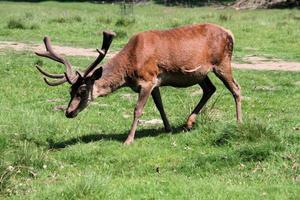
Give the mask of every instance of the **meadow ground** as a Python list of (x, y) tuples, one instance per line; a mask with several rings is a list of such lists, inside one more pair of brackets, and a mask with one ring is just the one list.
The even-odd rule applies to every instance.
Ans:
[[(244, 123), (238, 127), (235, 122), (234, 100), (214, 74), (210, 75), (218, 90), (200, 116), (194, 129), (186, 133), (180, 129), (187, 116), (199, 100), (202, 91), (196, 86), (185, 89), (162, 88), (162, 96), (167, 114), (174, 129), (172, 134), (164, 133), (162, 125), (139, 126), (134, 145), (125, 146), (121, 143), (127, 136), (137, 95), (125, 88), (109, 96), (99, 99), (77, 117), (71, 120), (66, 118), (61, 110), (56, 110), (57, 106), (68, 104), (68, 85), (51, 88), (46, 86), (34, 67), (37, 62), (54, 72), (62, 71), (63, 67), (45, 59), (38, 58), (30, 52), (17, 52), (6, 50), (0, 52), (0, 110), (0, 199), (297, 199), (300, 195), (300, 109), (299, 105), (300, 93), (300, 72), (294, 72), (235, 70), (234, 75), (242, 87)], [(185, 8), (165, 7), (152, 4), (135, 6), (133, 16), (119, 16), (119, 5), (107, 5), (84, 3), (59, 3), (55, 2), (35, 3), (20, 3), (0, 2), (0, 40), (33, 43), (41, 42), (43, 35), (50, 35), (56, 44), (93, 48), (99, 46), (102, 29), (115, 30), (119, 36), (113, 43), (113, 49), (119, 49), (134, 32), (156, 28), (167, 28), (197, 22), (210, 22), (217, 23), (231, 29), (236, 36), (235, 59), (239, 60), (246, 55), (258, 55), (300, 61), (300, 10), (279, 10), (235, 11), (230, 9), (206, 8)], [(149, 99), (142, 120), (159, 119), (159, 114), (154, 106), (153, 101)], [(75, 66), (85, 66), (94, 58), (88, 57), (69, 57)]]

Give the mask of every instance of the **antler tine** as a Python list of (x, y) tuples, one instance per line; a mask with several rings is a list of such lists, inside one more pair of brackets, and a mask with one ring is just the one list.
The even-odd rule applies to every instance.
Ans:
[(44, 82), (45, 81), (47, 85), (52, 86), (57, 86), (62, 84), (68, 81), (66, 79), (64, 76), (64, 78), (55, 82), (50, 82), (46, 79), (48, 78), (44, 78)]
[[(52, 47), (50, 38), (46, 36), (45, 36), (43, 40), (47, 51), (45, 52), (36, 52), (35, 51), (36, 55), (49, 58), (53, 60), (61, 63), (65, 65), (66, 69), (66, 73), (68, 77), (68, 79), (73, 81), (74, 80), (76, 75), (75, 75), (73, 71), (72, 66), (67, 60), (58, 54), (54, 52)], [(38, 68), (38, 69), (42, 74), (51, 78), (64, 78), (65, 75), (59, 74), (61, 75), (56, 75), (50, 74)], [(47, 83), (46, 81), (47, 85), (49, 82)]]
[(45, 52), (35, 52), (36, 55), (49, 58), (53, 60), (61, 63), (64, 64), (63, 61), (63, 59), (55, 53), (54, 52), (51, 45), (51, 41), (49, 37), (45, 36), (43, 40), (43, 41), (45, 45), (45, 47), (47, 51)]
[(46, 72), (39, 67), (41, 66), (36, 65), (37, 70), (38, 69), (40, 73), (50, 78), (61, 79), (65, 77), (65, 75), (63, 74), (51, 74), (47, 72)]
[(73, 77), (74, 75), (74, 71), (73, 73), (72, 65), (67, 61), (69, 60), (67, 60), (61, 56), (57, 54), (53, 51), (50, 38), (46, 36), (44, 39), (44, 41), (47, 51), (49, 52), (59, 60), (59, 62), (63, 63), (66, 67), (66, 72), (69, 78)]
[(103, 41), (102, 45), (101, 50), (104, 50), (105, 51), (105, 55), (108, 50), (113, 39), (116, 35), (117, 34), (111, 31), (104, 31), (103, 34)]
[(101, 50), (97, 49), (96, 49), (99, 54), (95, 61), (91, 64), (89, 65), (85, 71), (84, 76), (85, 77), (102, 61), (106, 54), (110, 46), (113, 39), (116, 35), (114, 32), (108, 31), (104, 31), (103, 34), (103, 38)]

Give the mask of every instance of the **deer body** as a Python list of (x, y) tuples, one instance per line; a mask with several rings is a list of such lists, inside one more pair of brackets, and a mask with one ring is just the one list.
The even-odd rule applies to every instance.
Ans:
[[(188, 118), (185, 126), (190, 129), (196, 120), (196, 116), (201, 110), (207, 101), (215, 91), (215, 88), (207, 75), (211, 70), (220, 78), (233, 95), (236, 103), (237, 120), (241, 122), (241, 101), (240, 88), (236, 81), (232, 78), (231, 60), (233, 45), (233, 36), (230, 31), (216, 25), (210, 24), (199, 24), (161, 31), (155, 30), (139, 33), (132, 37), (121, 51), (100, 68), (95, 67), (87, 73), (85, 73), (84, 80), (92, 80), (90, 84), (86, 83), (89, 95), (93, 99), (99, 96), (104, 96), (114, 91), (123, 86), (127, 86), (139, 93), (138, 101), (135, 108), (133, 121), (129, 135), (125, 143), (129, 144), (133, 142), (138, 120), (142, 113), (145, 104), (149, 96), (151, 95), (162, 117), (166, 131), (171, 131), (171, 127), (164, 111), (160, 95), (159, 86), (189, 87), (198, 83), (203, 90), (203, 95), (200, 101)], [(77, 99), (73, 97), (65, 114), (70, 117), (76, 116), (81, 109), (79, 105), (84, 98)], [(77, 91), (83, 85), (78, 83), (79, 87), (72, 85)]]
[(208, 24), (181, 27), (165, 31), (148, 31), (140, 33), (132, 37), (128, 43), (116, 56), (109, 60), (107, 64), (103, 66), (104, 73), (106, 69), (111, 71), (114, 67), (116, 72), (123, 71), (120, 75), (125, 76), (134, 83), (139, 79), (147, 81), (157, 81), (158, 86), (163, 86), (186, 87), (199, 83), (207, 74), (210, 71), (221, 62), (226, 55), (226, 46), (228, 39), (231, 35), (223, 29), (217, 26)]

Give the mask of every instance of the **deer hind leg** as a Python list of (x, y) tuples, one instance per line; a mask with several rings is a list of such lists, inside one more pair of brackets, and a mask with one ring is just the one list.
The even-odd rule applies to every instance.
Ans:
[(138, 121), (141, 116), (145, 105), (153, 89), (153, 85), (151, 84), (144, 84), (146, 85), (142, 85), (138, 96), (138, 100), (134, 111), (134, 118), (131, 127), (130, 131), (126, 140), (124, 143), (125, 144), (131, 144), (134, 140), (136, 129), (137, 129)]
[(223, 82), (226, 87), (232, 94), (234, 98), (236, 106), (236, 114), (237, 122), (240, 123), (242, 122), (242, 118), (241, 101), (241, 90), (239, 85), (236, 80), (234, 80), (232, 73), (231, 67), (231, 63), (229, 62), (225, 63), (227, 64), (220, 65), (220, 68), (214, 69), (214, 72), (219, 79)]
[(162, 119), (164, 124), (165, 130), (167, 132), (171, 132), (172, 130), (168, 120), (165, 113), (162, 102), (160, 92), (159, 87), (155, 87), (152, 92), (151, 94), (155, 104), (160, 113)]
[(206, 103), (216, 90), (215, 86), (213, 85), (208, 76), (206, 76), (204, 80), (200, 83), (199, 84), (201, 87), (203, 91), (203, 95), (200, 101), (192, 112), (189, 116), (186, 123), (186, 127), (189, 131), (191, 129), (196, 120), (197, 115), (201, 110)]

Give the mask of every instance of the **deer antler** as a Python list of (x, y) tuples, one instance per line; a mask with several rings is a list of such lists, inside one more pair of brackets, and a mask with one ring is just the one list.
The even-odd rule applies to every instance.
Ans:
[(65, 65), (66, 69), (66, 73), (64, 74), (51, 74), (44, 71), (38, 66), (35, 67), (39, 70), (39, 72), (46, 76), (50, 78), (59, 79), (61, 79), (56, 82), (49, 82), (45, 77), (44, 79), (47, 84), (51, 86), (56, 86), (64, 83), (68, 81), (71, 85), (72, 84), (75, 82), (76, 78), (76, 76), (73, 71), (72, 66), (66, 59), (61, 56), (57, 54), (53, 51), (51, 43), (50, 38), (46, 36), (43, 40), (47, 51), (45, 52), (35, 52), (36, 55), (49, 58), (53, 60), (61, 63)]
[(103, 34), (103, 38), (101, 50), (97, 49), (96, 49), (99, 54), (95, 61), (87, 67), (84, 73), (83, 77), (85, 77), (101, 62), (105, 56), (108, 50), (113, 39), (116, 35), (114, 32), (106, 31), (104, 31)]
[(59, 79), (64, 78), (65, 75), (63, 74), (50, 74), (41, 69), (37, 64), (36, 67), (40, 72), (42, 74), (50, 78), (52, 78)]
[[(45, 77), (44, 80), (47, 84), (51, 86), (55, 86), (68, 82), (71, 84), (73, 84), (81, 73), (77, 71), (76, 72), (78, 73), (74, 73), (74, 70), (72, 69), (72, 65), (64, 58), (53, 51), (51, 43), (50, 38), (46, 36), (43, 40), (47, 51), (45, 52), (34, 52), (39, 56), (46, 57), (63, 64), (66, 66), (66, 72), (63, 74), (51, 74), (43, 70), (37, 65), (36, 67), (40, 73), (47, 77), (57, 79), (61, 79), (55, 82), (49, 82)], [(85, 71), (84, 72), (83, 77), (85, 77), (102, 61), (106, 54), (109, 48), (114, 36), (117, 35), (113, 32), (105, 31), (103, 33), (103, 40), (101, 50), (97, 49), (97, 51), (99, 54), (95, 61), (87, 67)]]

